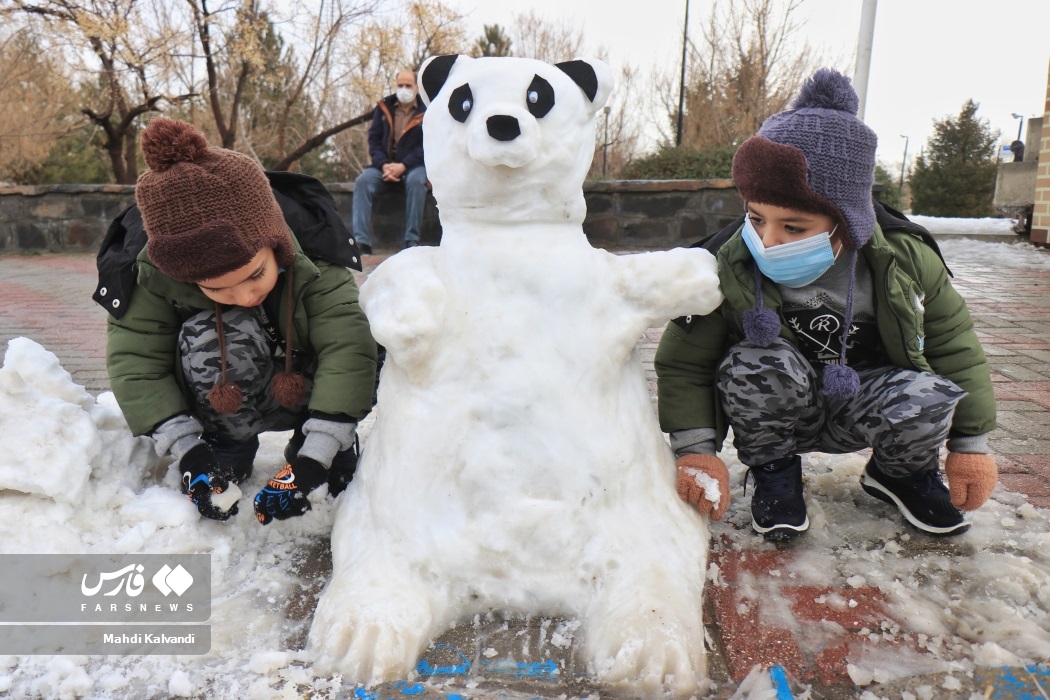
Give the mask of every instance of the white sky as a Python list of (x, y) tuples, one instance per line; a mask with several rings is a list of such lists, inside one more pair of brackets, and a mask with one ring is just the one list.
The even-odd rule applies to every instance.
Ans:
[[(972, 98), (980, 105), (977, 115), (1002, 132), (1001, 141), (1007, 144), (1017, 137), (1019, 121), (1010, 114), (1023, 114), (1026, 132), (1029, 116), (1042, 116), (1046, 99), (1050, 46), (1045, 33), (1050, 24), (1050, 0), (880, 0), (877, 9), (865, 118), (879, 137), (879, 161), (899, 168), (907, 134), (909, 163), (932, 133), (933, 121), (956, 116), (967, 99)], [(483, 25), (496, 23), (508, 28), (517, 13), (531, 9), (544, 18), (569, 22), (582, 30), (587, 51), (603, 46), (615, 67), (625, 61), (641, 69), (644, 77), (652, 65), (678, 73), (686, 0), (647, 0), (638, 4), (611, 3), (606, 0), (520, 0), (514, 3), (488, 0), (452, 0), (468, 17), (471, 38), (481, 35)], [(826, 64), (852, 75), (863, 0), (804, 0), (798, 16), (807, 20), (802, 34), (828, 59)], [(700, 26), (711, 8), (712, 0), (690, 0), (690, 35), (699, 38)]]

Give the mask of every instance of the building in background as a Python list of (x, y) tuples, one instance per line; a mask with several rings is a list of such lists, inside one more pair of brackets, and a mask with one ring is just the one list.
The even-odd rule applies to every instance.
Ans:
[[(1031, 242), (1050, 244), (1050, 66), (1048, 66), (1046, 102), (1045, 102), (1041, 133), (1038, 143), (1036, 155), (1038, 159), (1035, 194), (1033, 208), (1031, 234)], [(1028, 144), (1029, 148), (1036, 144)]]

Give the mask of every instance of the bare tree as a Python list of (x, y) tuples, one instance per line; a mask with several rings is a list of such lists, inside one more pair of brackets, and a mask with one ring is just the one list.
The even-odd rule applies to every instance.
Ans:
[[(818, 66), (812, 47), (797, 37), (800, 27), (796, 12), (804, 0), (737, 0), (721, 4), (716, 0), (704, 26), (699, 46), (689, 44), (682, 145), (697, 148), (738, 143), (754, 133), (769, 115), (784, 110), (805, 79)], [(665, 115), (669, 115), (668, 125), (673, 129), (677, 121), (677, 77), (667, 75), (659, 81)]]
[[(219, 3), (216, 7), (210, 7), (208, 0), (186, 0), (193, 26), (195, 40), (199, 43), (206, 76), (205, 90), (209, 109), (223, 148), (233, 149), (237, 142), (242, 101), (250, 77), (263, 66), (263, 58), (260, 43), (267, 29), (268, 18), (257, 0)], [(191, 89), (198, 87), (191, 84)]]
[(4, 31), (0, 38), (0, 180), (8, 179), (20, 181), (31, 167), (46, 158), (51, 147), (57, 139), (72, 129), (71, 116), (76, 115), (77, 99), (73, 87), (53, 57), (42, 51), (27, 29), (20, 28), (12, 32)]
[(137, 150), (138, 118), (147, 113), (158, 110), (162, 101), (176, 102), (187, 99), (189, 95), (169, 96), (163, 90), (168, 71), (168, 60), (178, 39), (158, 29), (153, 13), (163, 14), (162, 0), (42, 0), (35, 2), (24, 0), (1, 0), (0, 14), (7, 16), (20, 13), (35, 22), (34, 36), (64, 57), (70, 70), (84, 71), (84, 62), (89, 56), (95, 66), (86, 68), (100, 87), (93, 102), (82, 106), (80, 111), (106, 135), (102, 147), (107, 153), (116, 182), (130, 184), (137, 180)]
[(386, 11), (376, 12), (365, 20), (345, 45), (350, 48), (340, 58), (345, 80), (338, 102), (344, 114), (355, 116), (334, 126), (331, 133), (319, 135), (333, 156), (345, 165), (344, 177), (352, 177), (369, 164), (366, 129), (378, 100), (391, 92), (396, 74), (403, 69), (417, 70), (422, 61), (431, 55), (462, 53), (469, 47), (462, 14), (440, 0), (408, 0), (401, 4), (384, 6)]
[(297, 69), (285, 87), (278, 107), (276, 127), (276, 149), (279, 159), (272, 167), (279, 170), (289, 169), (303, 157), (323, 144), (334, 135), (369, 120), (372, 111), (351, 112), (348, 118), (346, 93), (354, 88), (353, 56), (345, 47), (353, 41), (366, 21), (375, 14), (377, 0), (320, 0), (316, 13), (302, 21), (294, 16), (286, 23), (295, 46), (306, 48), (293, 62)]
[(515, 14), (516, 56), (532, 58), (550, 63), (556, 63), (569, 60), (580, 55), (583, 39), (582, 31), (564, 21), (556, 22), (540, 17), (534, 10)]
[(595, 154), (589, 174), (590, 179), (616, 179), (626, 164), (637, 152), (641, 128), (636, 116), (635, 104), (637, 100), (637, 70), (629, 65), (624, 65), (620, 70), (609, 102), (599, 114), (596, 124), (596, 145)]
[(416, 71), (428, 56), (466, 52), (468, 41), (464, 25), (464, 16), (442, 0), (412, 0), (409, 4), (407, 13), (411, 20), (411, 26), (408, 36), (408, 66)]

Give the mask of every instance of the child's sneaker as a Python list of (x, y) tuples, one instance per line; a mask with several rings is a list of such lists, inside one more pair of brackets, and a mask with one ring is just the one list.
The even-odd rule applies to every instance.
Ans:
[(809, 528), (809, 523), (803, 493), (801, 460), (798, 454), (776, 460), (750, 469), (749, 473), (754, 480), (755, 487), (751, 502), (752, 522), (753, 529), (769, 540), (786, 540), (797, 536)]
[(933, 535), (950, 536), (964, 533), (970, 528), (970, 524), (959, 510), (952, 504), (948, 489), (941, 479), (939, 468), (928, 469), (903, 478), (890, 477), (881, 470), (875, 460), (870, 459), (861, 477), (862, 488), (869, 494), (897, 507), (910, 524)]

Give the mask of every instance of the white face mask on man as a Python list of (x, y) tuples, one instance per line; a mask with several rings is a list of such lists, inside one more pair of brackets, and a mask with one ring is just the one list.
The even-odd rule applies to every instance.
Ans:
[(398, 87), (394, 93), (401, 104), (409, 104), (415, 101), (416, 97), (415, 91), (410, 88), (402, 87)]

